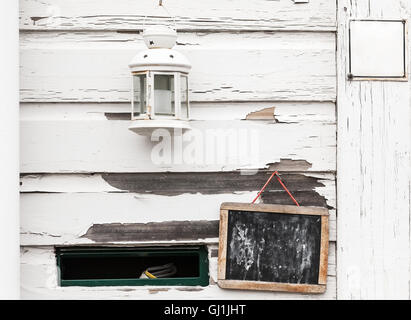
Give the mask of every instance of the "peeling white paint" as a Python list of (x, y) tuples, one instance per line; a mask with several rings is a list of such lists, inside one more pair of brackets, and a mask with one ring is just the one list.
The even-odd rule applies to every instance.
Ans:
[(336, 126), (332, 124), (313, 123), (301, 124), (268, 124), (255, 121), (233, 121), (198, 121), (191, 124), (193, 128), (199, 130), (203, 136), (211, 132), (217, 132), (229, 128), (238, 132), (253, 133), (259, 137), (259, 143), (258, 153), (249, 158), (245, 164), (236, 148), (227, 148), (225, 157), (209, 163), (202, 162), (189, 164), (185, 163), (167, 164), (163, 166), (156, 165), (151, 158), (151, 151), (156, 142), (152, 142), (146, 137), (138, 136), (128, 131), (128, 121), (21, 121), (21, 172), (33, 173), (38, 172), (138, 172), (185, 171), (228, 171), (237, 170), (240, 164), (242, 169), (250, 169), (263, 168), (269, 163), (278, 162), (282, 159), (305, 160), (313, 164), (309, 171), (334, 171), (336, 164)]
[[(333, 33), (277, 33), (269, 34), (252, 32), (231, 34), (219, 33), (206, 35), (188, 34), (190, 38), (195, 37), (199, 45), (175, 47), (189, 59), (193, 66), (190, 76), (190, 101), (260, 101), (265, 100), (302, 101), (335, 101), (336, 93), (335, 75), (335, 37)], [(125, 42), (123, 34), (111, 33), (97, 41), (81, 33), (73, 34), (72, 38), (54, 36), (46, 39), (37, 33), (23, 33), (21, 39), (21, 100), (28, 102), (125, 102), (130, 100), (129, 60), (145, 45), (140, 37)]]
[[(221, 31), (222, 29), (235, 31), (250, 30), (290, 30), (335, 31), (336, 9), (336, 2), (327, 0), (316, 0), (302, 6), (296, 5), (289, 0), (273, 1), (255, 0), (251, 2), (246, 0), (236, 0), (235, 5), (229, 0), (215, 0), (195, 3), (190, 0), (181, 0), (177, 2), (170, 1), (166, 4), (167, 8), (174, 15), (179, 29), (188, 30)], [(109, 0), (83, 0), (81, 6), (74, 0), (49, 0), (45, 2), (33, 0), (21, 0), (21, 13), (20, 28), (24, 30), (50, 30), (57, 29), (72, 30), (116, 30), (120, 29), (133, 30), (141, 29), (143, 24), (170, 23), (169, 17), (165, 15), (164, 10), (156, 10), (156, 3), (150, 0), (141, 0), (137, 3), (132, 0), (124, 0), (113, 2)], [(36, 17), (45, 17), (43, 20)]]
[[(138, 138), (127, 130), (128, 120), (109, 120), (105, 113), (129, 113), (129, 85), (128, 60), (144, 45), (138, 31), (141, 26), (140, 14), (152, 15), (151, 0), (134, 1), (124, 0), (114, 2), (106, 0), (84, 0), (80, 6), (71, 0), (41, 2), (34, 0), (21, 0), (21, 129), (21, 171), (32, 174), (22, 177), (21, 192), (22, 296), (26, 299), (85, 299), (89, 298), (116, 299), (186, 299), (188, 288), (154, 287), (57, 287), (57, 271), (53, 249), (53, 245), (96, 245), (91, 240), (80, 237), (95, 223), (140, 223), (179, 220), (219, 220), (219, 205), (225, 201), (250, 202), (258, 192), (237, 192), (217, 195), (185, 194), (174, 196), (128, 193), (111, 186), (102, 178), (101, 172), (140, 172), (189, 171), (202, 172), (238, 170), (238, 166), (225, 163), (214, 165), (155, 166), (150, 161), (151, 144)], [(226, 0), (196, 3), (184, 0), (176, 4), (170, 3), (181, 31), (178, 47), (194, 63), (191, 91), (193, 127), (201, 130), (227, 128), (256, 130), (264, 144), (258, 153), (259, 160), (249, 164), (249, 168), (261, 168), (284, 159), (300, 160), (306, 165), (302, 171), (308, 170), (325, 185), (314, 190), (326, 198), (328, 206), (335, 207), (336, 131), (335, 103), (336, 95), (335, 47), (335, 1), (317, 0), (301, 6), (287, 0), (273, 1), (236, 1), (236, 10), (232, 10), (232, 1)], [(209, 256), (211, 285), (189, 293), (191, 299), (336, 299), (336, 293), (336, 211), (330, 209), (330, 247), (327, 292), (322, 295), (294, 294), (223, 290), (217, 287), (217, 257)], [(218, 248), (218, 238), (188, 241), (118, 242), (110, 245), (160, 245), (205, 243), (214, 250)], [(276, 121), (243, 120), (248, 113), (273, 107)], [(283, 171), (295, 171), (296, 167), (289, 162), (282, 164)], [(117, 33), (119, 29), (131, 29), (134, 33)]]
[(369, 1), (347, 0), (340, 0), (338, 11), (338, 44), (337, 60), (338, 64), (338, 155), (337, 161), (338, 221), (338, 299), (410, 299), (410, 268), (411, 264), (410, 219), (411, 138), (411, 117), (410, 82), (362, 81), (347, 81), (348, 65), (348, 24), (350, 19), (410, 19), (411, 2), (407, 0), (394, 0), (390, 1), (378, 0)]

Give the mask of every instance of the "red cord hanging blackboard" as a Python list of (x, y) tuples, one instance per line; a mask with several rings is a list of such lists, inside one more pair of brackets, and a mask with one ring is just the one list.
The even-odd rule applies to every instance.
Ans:
[(297, 206), (300, 206), (296, 199), (294, 198), (279, 176), (278, 171), (274, 171), (273, 173), (266, 182), (265, 184), (259, 192), (255, 199), (251, 202), (254, 204), (255, 202), (260, 196), (267, 186), (274, 176), (276, 176), (278, 181), (294, 202)]

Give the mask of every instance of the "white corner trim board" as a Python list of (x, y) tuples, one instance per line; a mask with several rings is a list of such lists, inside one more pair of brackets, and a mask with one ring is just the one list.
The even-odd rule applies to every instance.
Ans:
[(20, 279), (19, 248), (19, 161), (18, 153), (19, 145), (18, 122), (19, 111), (18, 76), (19, 69), (18, 58), (18, 37), (18, 1), (12, 0), (2, 0), (0, 4), (0, 39), (2, 46), (0, 52), (0, 135), (0, 145), (2, 149), (0, 160), (2, 171), (0, 182), (0, 250), (1, 254), (0, 271), (0, 299), (18, 299), (20, 296), (19, 277)]
[(410, 82), (374, 81), (348, 81), (349, 22), (353, 19), (394, 20), (410, 19), (410, 0), (375, 0), (371, 1), (351, 0), (339, 0), (338, 15), (337, 67), (338, 71), (337, 116), (338, 120), (337, 167), (337, 254), (338, 258), (337, 279), (337, 295), (339, 299), (410, 299), (410, 293), (410, 158), (411, 114), (410, 93)]

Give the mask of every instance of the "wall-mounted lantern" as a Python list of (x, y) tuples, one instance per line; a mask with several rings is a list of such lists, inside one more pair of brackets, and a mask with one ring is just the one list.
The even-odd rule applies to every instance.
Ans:
[(143, 31), (143, 37), (148, 49), (141, 51), (134, 57), (129, 65), (132, 75), (132, 106), (131, 117), (132, 123), (129, 129), (138, 134), (145, 135), (150, 135), (152, 131), (158, 128), (190, 130), (189, 119), (188, 74), (191, 68), (191, 64), (184, 55), (177, 51), (172, 49), (176, 43), (177, 35), (177, 31), (165, 26), (154, 26), (148, 28)]

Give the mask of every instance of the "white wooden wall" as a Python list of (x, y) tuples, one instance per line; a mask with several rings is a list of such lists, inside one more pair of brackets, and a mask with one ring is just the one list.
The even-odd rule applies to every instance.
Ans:
[[(127, 130), (126, 114), (129, 110), (129, 77), (127, 64), (136, 52), (144, 47), (139, 31), (144, 25), (166, 22), (165, 13), (155, 7), (156, 0), (44, 0), (20, 0), (21, 154), (21, 268), (22, 298), (114, 298), (173, 299), (177, 298), (280, 299), (339, 299), (410, 298), (411, 258), (410, 192), (411, 82), (347, 81), (348, 23), (350, 19), (411, 19), (411, 3), (407, 0), (311, 0), (307, 3), (295, 4), (293, 0), (265, 1), (227, 0), (199, 1), (180, 0), (164, 1), (169, 10), (176, 15), (179, 36), (177, 49), (187, 55), (193, 65), (190, 83), (193, 127), (203, 130), (229, 127), (256, 131), (261, 142), (257, 158), (246, 166), (260, 170), (253, 185), (234, 174), (240, 167), (232, 163), (159, 166), (151, 163), (149, 153), (154, 145)], [(204, 243), (209, 249), (211, 283), (205, 288), (164, 287), (58, 288), (54, 246), (84, 244), (123, 244), (115, 239), (94, 242), (84, 236), (93, 224), (166, 222), (171, 221), (218, 221), (218, 208), (222, 201), (252, 201), (267, 169), (279, 169), (298, 200), (328, 206), (331, 212), (328, 287), (324, 295), (308, 295), (220, 290), (216, 284), (218, 238), (194, 239), (171, 243)], [(272, 186), (263, 201), (283, 204), (287, 199), (277, 186)], [(171, 186), (162, 189), (154, 184), (165, 178)], [(140, 245), (153, 242), (135, 241), (127, 244)], [(199, 180), (210, 188), (198, 188)], [(170, 243), (159, 240), (153, 243)]]
[[(411, 4), (409, 0), (375, 0), (371, 1), (351, 0), (338, 0), (338, 15), (338, 156), (337, 160), (338, 168), (338, 299), (410, 299), (411, 250), (410, 225), (411, 218), (410, 193), (411, 161), (410, 157), (411, 129), (411, 82), (375, 81), (347, 81), (348, 45), (348, 20), (353, 19), (374, 19), (397, 20), (406, 19), (411, 22)], [(408, 47), (411, 42), (408, 38)]]
[[(312, 0), (308, 3), (296, 4), (290, 0), (271, 1), (223, 0), (204, 1), (174, 0), (165, 2), (169, 10), (175, 14), (179, 33), (177, 49), (184, 53), (193, 64), (190, 82), (193, 126), (203, 131), (209, 128), (231, 128), (256, 130), (261, 144), (257, 160), (247, 166), (263, 170), (278, 168), (294, 192), (303, 199), (323, 199), (331, 214), (329, 267), (327, 292), (320, 295), (309, 295), (221, 290), (216, 284), (217, 257), (211, 253), (217, 249), (218, 238), (194, 239), (183, 243), (207, 243), (210, 252), (210, 285), (205, 288), (148, 288), (138, 287), (94, 288), (58, 287), (54, 246), (74, 244), (121, 244), (115, 240), (97, 243), (82, 237), (93, 224), (161, 222), (165, 221), (218, 220), (220, 203), (226, 201), (249, 202), (257, 193), (257, 187), (245, 188), (246, 179), (222, 189), (187, 191), (174, 192), (172, 184), (167, 190), (138, 189), (138, 181), (145, 172), (154, 179), (167, 172), (182, 174), (191, 186), (205, 175), (208, 183), (240, 168), (228, 162), (216, 165), (185, 165), (157, 166), (150, 162), (149, 154), (153, 145), (126, 129), (130, 122), (121, 119), (129, 109), (129, 82), (128, 62), (144, 45), (139, 32), (147, 14), (146, 24), (162, 22), (161, 11), (155, 9), (155, 0), (43, 0), (20, 0), (21, 95), (21, 269), (23, 298), (145, 298), (310, 299), (335, 299), (337, 295), (336, 266), (336, 76), (336, 1)], [(134, 187), (130, 189), (121, 180), (114, 185), (110, 180), (118, 173), (129, 173)], [(251, 120), (248, 115), (269, 108), (272, 116), (265, 120)], [(270, 202), (288, 201), (277, 186), (272, 186)], [(264, 183), (266, 175), (260, 176), (257, 185)]]

